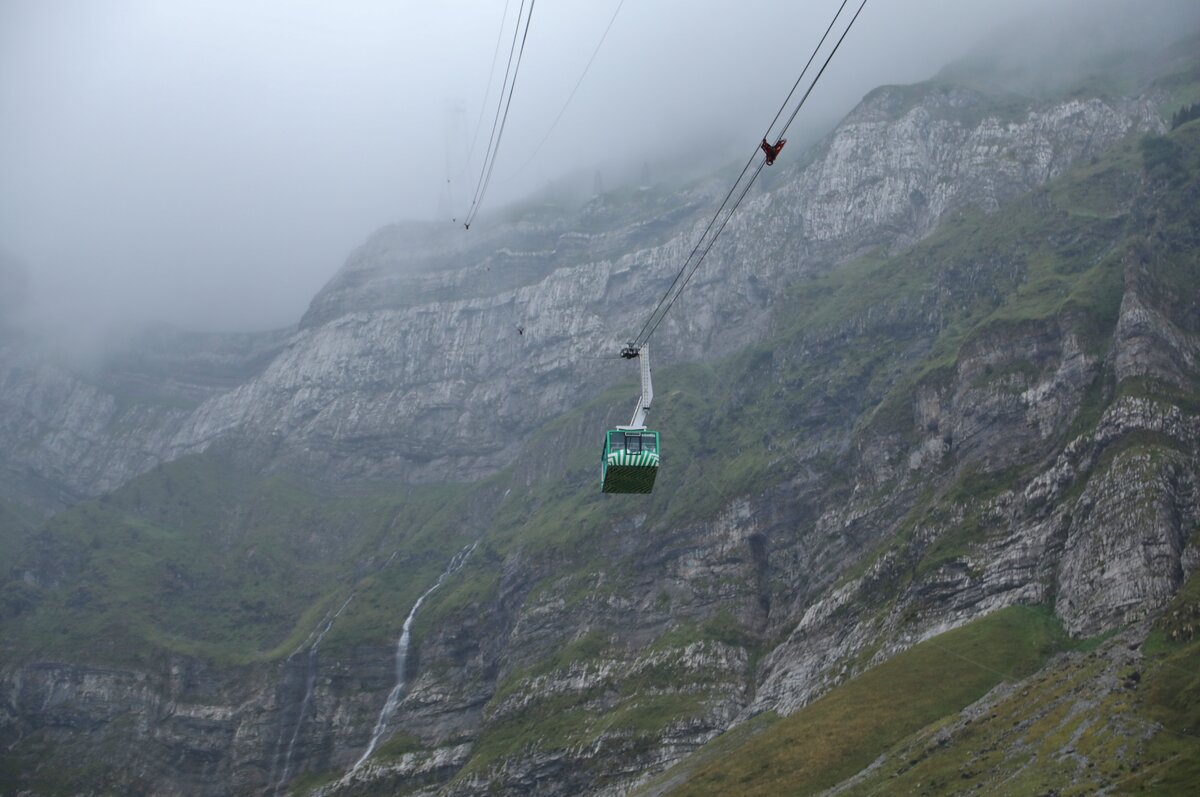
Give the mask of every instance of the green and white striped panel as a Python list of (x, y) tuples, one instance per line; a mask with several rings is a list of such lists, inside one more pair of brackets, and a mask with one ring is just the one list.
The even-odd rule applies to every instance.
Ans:
[(620, 451), (608, 454), (602, 487), (603, 493), (634, 493), (647, 494), (652, 492), (658, 470), (659, 458), (658, 453), (648, 452), (633, 453)]
[(659, 455), (655, 452), (644, 451), (638, 452), (631, 452), (623, 450), (608, 453), (607, 461), (608, 467), (617, 466), (644, 467), (657, 467), (659, 462)]

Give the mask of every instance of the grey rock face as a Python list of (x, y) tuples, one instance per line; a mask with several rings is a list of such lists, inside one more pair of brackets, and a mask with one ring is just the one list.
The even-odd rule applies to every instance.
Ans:
[(105, 358), (85, 364), (43, 351), (33, 334), (16, 334), (0, 339), (0, 468), (12, 476), (0, 482), (0, 497), (20, 498), (51, 509), (109, 491), (175, 455), (174, 437), (202, 402), (256, 376), (276, 355), (287, 333), (213, 335), (182, 333), (166, 328), (152, 328), (137, 336), (120, 341)]
[[(715, 180), (682, 197), (648, 190), (617, 213), (601, 198), (570, 219), (520, 222), (464, 232), (413, 225), (386, 227), (359, 249), (318, 297), (295, 335), (212, 342), (244, 362), (175, 392), (173, 401), (146, 401), (128, 386), (93, 385), (11, 347), (0, 354), (0, 441), (10, 468), (92, 497), (155, 465), (232, 435), (247, 437), (288, 465), (336, 479), (395, 477), (418, 481), (477, 480), (517, 457), (523, 434), (626, 373), (592, 358), (613, 352), (635, 332), (692, 247), (725, 184)], [(992, 98), (962, 89), (887, 89), (876, 90), (815, 152), (814, 158), (745, 203), (659, 333), (658, 362), (715, 356), (738, 349), (762, 333), (772, 299), (781, 287), (806, 274), (820, 273), (870, 246), (901, 247), (926, 235), (947, 210), (969, 204), (988, 209), (1059, 174), (1074, 159), (1101, 151), (1131, 131), (1161, 128), (1149, 101), (1077, 100), (1019, 112), (998, 110)]]
[(35, 353), (4, 346), (0, 351), (0, 395), (4, 406), (0, 414), (0, 443), (5, 469), (13, 474), (10, 484), (34, 487), (12, 491), (26, 497), (41, 494), (44, 504), (61, 506), (81, 495), (95, 495), (113, 489), (131, 477), (154, 466), (168, 446), (174, 429), (190, 414), (186, 408), (122, 403), (115, 395), (61, 367), (49, 363)]
[[(355, 254), (313, 306), (301, 332), (258, 379), (204, 403), (170, 441), (174, 451), (194, 450), (223, 435), (277, 436), (285, 459), (346, 478), (391, 475), (420, 480), (477, 478), (514, 459), (523, 431), (581, 401), (615, 371), (589, 372), (593, 356), (611, 352), (638, 328), (648, 305), (664, 289), (706, 222), (704, 197), (688, 198), (650, 231), (644, 217), (598, 234), (580, 234), (555, 225), (523, 224), (489, 233), (485, 244), (466, 244), (458, 233), (416, 234), (408, 228), (386, 228)], [(818, 273), (873, 244), (898, 247), (924, 236), (948, 209), (970, 204), (988, 209), (1057, 175), (1076, 157), (1101, 151), (1133, 129), (1157, 129), (1158, 123), (1149, 102), (1072, 101), (1003, 120), (989, 113), (987, 98), (960, 90), (932, 94), (896, 118), (893, 96), (885, 89), (870, 97), (820, 148), (816, 159), (770, 191), (752, 198), (735, 218), (660, 333), (664, 360), (721, 355), (761, 334), (771, 299), (782, 286), (806, 273)], [(603, 205), (586, 208), (576, 223), (587, 227)], [(926, 196), (919, 214), (912, 209), (915, 195)]]
[[(903, 648), (1007, 605), (1051, 602), (1070, 634), (1086, 637), (1139, 621), (1166, 605), (1200, 560), (1200, 542), (1192, 534), (1200, 525), (1200, 493), (1197, 486), (1200, 418), (1162, 397), (1121, 397), (1112, 402), (1090, 431), (1057, 448), (1052, 442), (1081, 410), (1084, 394), (1106, 365), (1082, 351), (1068, 324), (1054, 329), (1029, 324), (1017, 338), (995, 337), (961, 352), (951, 384), (917, 391), (913, 419), (931, 435), (912, 445), (906, 461), (912, 474), (938, 467), (952, 439), (957, 456), (991, 472), (1019, 462), (1030, 463), (1020, 489), (1004, 491), (979, 503), (975, 523), (988, 532), (969, 552), (951, 557), (937, 569), (912, 579), (897, 598), (895, 591), (911, 568), (910, 554), (929, 550), (968, 523), (964, 512), (917, 526), (908, 545), (879, 556), (863, 574), (809, 604), (786, 640), (763, 658), (758, 690), (748, 712), (796, 710), (863, 666), (860, 653), (888, 640), (866, 663), (877, 662)], [(1193, 385), (1195, 370), (1182, 370), (1199, 338), (1139, 299), (1136, 279), (1126, 279), (1127, 291), (1113, 336), (1109, 365), (1129, 378), (1152, 376), (1169, 385)], [(825, 517), (829, 525), (845, 524), (846, 509), (836, 508)], [(1038, 377), (1015, 376), (1014, 362), (1032, 366)], [(980, 377), (988, 367), (1007, 377), (981, 381)], [(882, 614), (879, 595), (897, 600)]]
[[(47, 735), (61, 760), (96, 761), (96, 750), (109, 751), (97, 772), (104, 771), (104, 781), (85, 784), (90, 789), (173, 795), (228, 793), (232, 783), (240, 793), (245, 793), (245, 768), (251, 764), (244, 747), (259, 745), (254, 715), (236, 702), (206, 702), (220, 694), (227, 685), (190, 664), (176, 664), (166, 682), (143, 673), (67, 664), (42, 663), (26, 666), (0, 681), (0, 695), (12, 721), (27, 717), (39, 717), (39, 733)], [(27, 761), (27, 774), (53, 781), (55, 764), (48, 760)], [(243, 683), (240, 688), (253, 691), (253, 683)]]
[(1061, 174), (1074, 160), (1106, 148), (1130, 131), (1160, 129), (1150, 102), (1141, 99), (1111, 103), (1098, 99), (1076, 100), (1032, 110), (993, 111), (986, 98), (966, 89), (951, 87), (931, 90), (914, 100), (911, 88), (887, 87), (875, 90), (834, 132), (823, 157), (807, 170), (786, 206), (808, 240), (821, 245), (852, 237), (894, 249), (922, 238), (948, 210), (970, 204), (991, 212), (1003, 201)]
[[(515, 552), (499, 566), (497, 597), (423, 639), (422, 664), (394, 719), (422, 749), (386, 757), (322, 788), (322, 794), (425, 793), (619, 794), (760, 710), (792, 712), (845, 678), (924, 638), (1006, 605), (1052, 601), (1072, 633), (1087, 634), (1139, 617), (1161, 605), (1196, 563), (1196, 419), (1175, 406), (1130, 396), (1115, 400), (1087, 435), (1063, 441), (1088, 389), (1109, 368), (1119, 381), (1148, 374), (1188, 387), (1198, 351), (1196, 332), (1133, 285), (1125, 295), (1109, 362), (1087, 350), (1067, 318), (1041, 321), (966, 344), (944, 378), (919, 383), (903, 429), (856, 429), (856, 416), (813, 410), (794, 440), (769, 440), (773, 466), (792, 475), (762, 494), (725, 496), (715, 516), (669, 529), (617, 528), (607, 554), (637, 563), (617, 588), (602, 566), (583, 584), (558, 579), (535, 551)], [(232, 438), (263, 452), (268, 464), (330, 479), (479, 480), (523, 455), (524, 435), (626, 373), (583, 364), (619, 345), (666, 286), (703, 227), (718, 183), (669, 200), (649, 192), (625, 212), (598, 200), (572, 219), (528, 220), (464, 235), (404, 225), (384, 229), (358, 251), (314, 303), (298, 329), (248, 347), (224, 378), (184, 389), (189, 405), (157, 407), (143, 397), (122, 408), (109, 383), (90, 385), (64, 369), (46, 369), (9, 350), (0, 377), (5, 463), (85, 496), (106, 490), (155, 463)], [(654, 341), (662, 362), (720, 356), (759, 338), (784, 287), (876, 247), (896, 252), (928, 234), (945, 214), (969, 205), (990, 211), (1135, 131), (1162, 127), (1148, 101), (1079, 100), (1013, 111), (967, 89), (875, 91), (801, 167), (786, 171), (746, 203)], [(280, 742), (295, 737), (300, 773), (346, 773), (364, 747), (391, 679), (389, 650), (364, 648), (335, 661), (298, 658), (217, 680), (182, 664), (166, 678), (64, 665), (23, 665), (2, 678), (8, 737), (52, 727), (99, 728), (131, 749), (123, 788), (194, 794), (264, 794), (287, 789)], [(853, 573), (848, 564), (897, 532), (922, 483), (1006, 470), (1024, 468), (1003, 490), (954, 504), (948, 515), (918, 518), (906, 538)], [(648, 694), (689, 707), (652, 738), (605, 730), (604, 715), (622, 705), (620, 683), (651, 682)], [(868, 313), (805, 343), (807, 355), (829, 354), (855, 335), (915, 323), (912, 358), (923, 356), (938, 322), (916, 303), (883, 318)], [(673, 628), (710, 622), (724, 614), (738, 628), (772, 644), (759, 662), (733, 641), (648, 646)], [(560, 705), (581, 713), (588, 733), (560, 743), (537, 736), (538, 713)], [(601, 654), (535, 673), (528, 669), (593, 628), (604, 637)], [(462, 773), (488, 732), (520, 732), (529, 720), (532, 742)], [(923, 555), (962, 530), (968, 519), (984, 532), (918, 573)], [(833, 451), (845, 466), (847, 485), (834, 492), (821, 468)], [(1162, 435), (1175, 445), (1120, 448), (1141, 431)], [(529, 481), (557, 466), (551, 459), (529, 463)], [(136, 732), (117, 727), (124, 715), (135, 717)]]
[(1090, 479), (1075, 506), (1058, 574), (1061, 591), (1055, 609), (1072, 633), (1079, 635), (1095, 634), (1144, 617), (1170, 600), (1186, 577), (1184, 551), (1200, 517), (1194, 460), (1168, 448), (1119, 453), (1105, 472)]

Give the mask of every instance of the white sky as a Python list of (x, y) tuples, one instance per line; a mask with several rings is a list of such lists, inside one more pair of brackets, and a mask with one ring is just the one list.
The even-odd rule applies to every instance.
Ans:
[[(473, 164), (477, 167), (493, 109), (482, 102), (505, 1), (494, 0), (0, 0), (0, 245), (28, 265), (40, 314), (91, 322), (165, 320), (196, 329), (262, 329), (295, 323), (313, 295), (371, 231), (402, 217), (433, 221), (449, 178), (462, 208), (476, 175), (463, 171), (464, 151), (483, 109), (485, 120)], [(715, 161), (747, 151), (761, 135), (837, 5), (837, 0), (626, 0), (589, 74), (545, 147), (517, 176), (563, 105), (620, 0), (542, 0), (536, 6), (522, 71), (485, 212), (570, 170), (616, 176), (679, 153), (706, 152)], [(835, 121), (876, 84), (922, 81), (992, 31), (1047, 7), (1095, 10), (1096, 2), (871, 0), (803, 115), (810, 130)], [(1149, 0), (1149, 7), (1179, 2)]]

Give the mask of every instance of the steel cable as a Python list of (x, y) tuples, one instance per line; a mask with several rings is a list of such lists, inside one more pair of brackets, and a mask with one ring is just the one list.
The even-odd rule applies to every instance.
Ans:
[[(759, 151), (757, 146), (753, 153), (667, 289), (630, 345), (635, 349), (646, 343), (660, 325), (746, 196), (761, 172), (766, 160), (761, 162), (713, 234), (709, 236)], [(868, 1), (863, 0), (843, 31), (819, 70), (778, 135), (782, 136), (792, 124)], [(843, 0), (831, 21), (770, 125), (764, 140), (770, 136), (770, 130), (778, 121), (842, 14), (849, 0)]]
[[(475, 218), (491, 180), (496, 160), (506, 123), (527, 39), (533, 11), (536, 0), (530, 0), (528, 12), (525, 16), (524, 32), (521, 28), (521, 17), (525, 4), (523, 0), (519, 9), (507, 68), (495, 119), (479, 181), (470, 207), (464, 225), (468, 229)], [(516, 49), (518, 35), (520, 39), (520, 49)], [(516, 55), (515, 65), (513, 61), (514, 51)], [(508, 78), (511, 71), (511, 83)]]
[(521, 174), (533, 161), (548, 140), (573, 99), (605, 41), (625, 1), (620, 0), (607, 26), (567, 99), (544, 136), (526, 161), (503, 181), (502, 184), (509, 182)]

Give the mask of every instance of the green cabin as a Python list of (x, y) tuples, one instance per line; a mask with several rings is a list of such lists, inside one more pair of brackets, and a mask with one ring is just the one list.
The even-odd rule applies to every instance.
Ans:
[(660, 457), (659, 432), (642, 429), (617, 429), (606, 432), (602, 456), (602, 493), (651, 493), (656, 479)]

